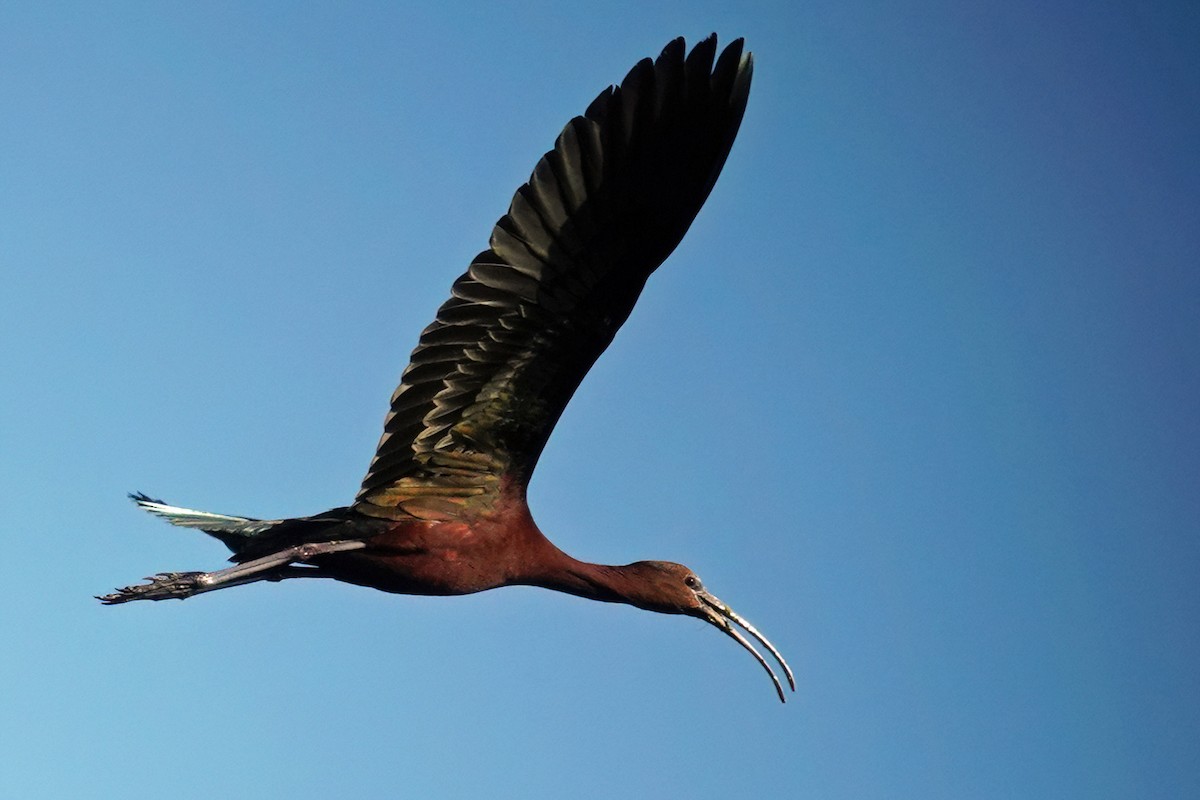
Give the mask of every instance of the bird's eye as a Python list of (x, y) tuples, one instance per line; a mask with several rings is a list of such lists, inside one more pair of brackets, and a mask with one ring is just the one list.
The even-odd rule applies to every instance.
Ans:
[(694, 576), (690, 575), (685, 578), (684, 582), (687, 587), (694, 589), (700, 588), (700, 581)]

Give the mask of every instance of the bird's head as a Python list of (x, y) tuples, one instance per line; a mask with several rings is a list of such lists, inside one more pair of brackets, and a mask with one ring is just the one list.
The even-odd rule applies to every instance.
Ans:
[(626, 601), (638, 607), (662, 613), (683, 614), (699, 618), (713, 625), (731, 637), (752, 654), (769, 674), (782, 702), (785, 698), (781, 682), (768, 662), (734, 625), (739, 626), (765, 647), (782, 667), (789, 686), (795, 691), (794, 677), (790, 668), (777, 649), (752, 625), (706, 589), (698, 576), (689, 568), (681, 564), (662, 561), (643, 561), (628, 565), (621, 570), (632, 580), (625, 594)]

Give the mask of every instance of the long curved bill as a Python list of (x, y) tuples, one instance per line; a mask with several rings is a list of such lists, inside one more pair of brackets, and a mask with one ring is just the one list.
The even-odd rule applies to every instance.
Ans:
[(736, 623), (767, 649), (781, 666), (791, 689), (795, 691), (795, 683), (792, 671), (780, 653), (753, 625), (736, 613), (727, 605), (708, 592), (702, 591), (697, 594), (703, 605), (704, 619), (723, 631), (751, 653), (762, 666), (771, 678), (781, 701), (786, 703), (786, 698), (781, 682), (769, 663), (732, 623)]

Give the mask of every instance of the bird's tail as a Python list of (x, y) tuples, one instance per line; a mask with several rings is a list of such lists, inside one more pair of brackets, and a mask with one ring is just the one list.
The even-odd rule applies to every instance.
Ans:
[(283, 520), (264, 520), (219, 514), (168, 505), (160, 500), (153, 499), (142, 493), (133, 493), (128, 496), (141, 508), (164, 519), (173, 525), (200, 530), (220, 540), (234, 553), (239, 553), (254, 538), (279, 525)]
[(363, 517), (344, 507), (335, 508), (318, 515), (305, 517), (268, 520), (226, 515), (173, 506), (139, 492), (129, 496), (139, 507), (166, 520), (173, 525), (200, 530), (220, 540), (233, 552), (232, 561), (241, 562), (301, 544), (355, 539), (376, 532), (381, 525), (379, 521)]

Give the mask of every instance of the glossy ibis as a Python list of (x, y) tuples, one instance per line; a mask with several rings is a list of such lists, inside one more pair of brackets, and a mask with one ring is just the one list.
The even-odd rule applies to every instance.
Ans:
[(689, 615), (713, 624), (751, 652), (771, 677), (782, 701), (785, 693), (773, 669), (735, 625), (754, 637), (777, 659), (794, 690), (792, 673), (776, 649), (754, 627), (706, 590), (694, 572), (679, 564), (653, 560), (612, 567), (579, 561), (559, 550), (537, 529), (526, 504), (526, 488), (544, 445), (571, 395), (630, 313), (648, 277), (677, 246), (708, 196), (725, 162), (744, 114), (752, 75), (752, 56), (735, 40), (717, 58), (715, 35), (687, 53), (682, 38), (669, 43), (656, 60), (639, 61), (619, 86), (603, 90), (582, 115), (571, 120), (493, 229), (489, 248), (475, 257), (430, 326), (424, 330), (393, 396), (376, 454), (353, 504), (310, 517), (264, 520), (210, 513), (171, 506), (141, 494), (131, 496), (139, 506), (175, 524), (208, 532), (230, 548), (235, 566), (217, 571), (162, 573), (99, 598), (106, 604), (177, 598), (262, 580), (326, 577), (394, 593), (455, 596), (510, 585), (531, 585), (664, 613)]

